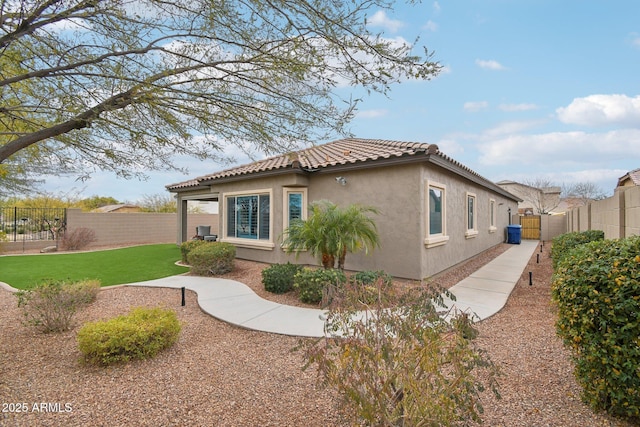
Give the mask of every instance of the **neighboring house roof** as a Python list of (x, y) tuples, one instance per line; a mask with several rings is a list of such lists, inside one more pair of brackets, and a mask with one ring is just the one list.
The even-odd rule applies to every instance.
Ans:
[(347, 138), (321, 145), (314, 146), (294, 152), (272, 157), (182, 182), (165, 186), (170, 192), (188, 191), (207, 186), (215, 183), (273, 174), (297, 172), (301, 173), (326, 172), (335, 170), (358, 169), (414, 161), (430, 161), (489, 188), (514, 200), (519, 200), (518, 198), (440, 151), (437, 145), (425, 143), (353, 138)]
[(122, 210), (138, 210), (141, 208), (140, 207), (136, 205), (126, 204), (118, 204), (116, 205), (108, 205), (98, 208), (94, 209), (93, 212), (105, 213), (121, 211)]
[(618, 179), (617, 187), (628, 186), (640, 186), (640, 168), (638, 168), (629, 172)]

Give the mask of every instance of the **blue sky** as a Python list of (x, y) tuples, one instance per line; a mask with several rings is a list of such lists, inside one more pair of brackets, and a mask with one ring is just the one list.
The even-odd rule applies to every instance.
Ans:
[[(410, 5), (398, 1), (393, 12), (377, 13), (369, 23), (388, 37), (412, 41), (419, 35), (418, 44), (426, 46), (444, 67), (440, 75), (430, 81), (407, 81), (393, 87), (389, 97), (375, 95), (364, 99), (350, 128), (356, 137), (435, 143), (445, 153), (489, 179), (523, 181), (541, 178), (555, 183), (594, 182), (607, 194), (612, 194), (618, 177), (640, 166), (640, 0), (439, 0)], [(145, 195), (164, 193), (164, 185), (223, 169), (220, 165), (181, 158), (179, 162), (191, 170), (187, 176), (174, 172), (151, 172), (149, 181), (125, 181), (108, 174), (98, 174), (85, 184), (57, 178), (47, 180), (47, 191), (67, 194), (72, 188), (82, 192), (82, 196), (102, 195), (133, 202)]]

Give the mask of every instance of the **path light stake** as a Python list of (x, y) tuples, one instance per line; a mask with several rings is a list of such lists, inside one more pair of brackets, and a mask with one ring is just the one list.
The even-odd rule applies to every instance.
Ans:
[(541, 245), (540, 247), (540, 251), (542, 254), (543, 250), (543, 245)]
[(529, 286), (532, 286), (533, 285), (532, 280), (532, 272), (529, 272)]
[(181, 305), (184, 307), (186, 303), (185, 298), (185, 287), (183, 287), (181, 288), (181, 292), (182, 298)]
[(539, 264), (539, 260), (540, 258), (538, 253), (537, 255), (537, 259), (536, 263)]

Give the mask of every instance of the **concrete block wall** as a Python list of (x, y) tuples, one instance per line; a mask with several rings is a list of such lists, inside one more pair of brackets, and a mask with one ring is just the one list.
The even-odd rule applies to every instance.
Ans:
[(619, 188), (612, 197), (598, 201), (591, 202), (589, 205), (573, 209), (567, 213), (567, 232), (592, 230), (603, 230), (607, 239), (612, 239), (628, 237), (635, 235), (640, 235), (640, 186)]
[[(95, 233), (97, 240), (91, 246), (100, 246), (157, 243), (175, 243), (175, 238), (177, 231), (177, 215), (173, 213), (89, 213), (83, 212), (79, 209), (68, 209), (67, 214), (67, 234), (81, 227), (92, 229)], [(211, 225), (212, 234), (217, 234), (218, 223), (217, 214), (189, 214), (189, 228), (195, 235), (196, 225)]]

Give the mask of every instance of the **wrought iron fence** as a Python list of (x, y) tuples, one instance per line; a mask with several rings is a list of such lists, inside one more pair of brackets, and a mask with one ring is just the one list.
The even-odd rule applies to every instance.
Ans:
[(61, 236), (66, 226), (66, 208), (36, 208), (0, 207), (0, 240), (15, 242), (18, 241), (30, 241), (55, 240)]

